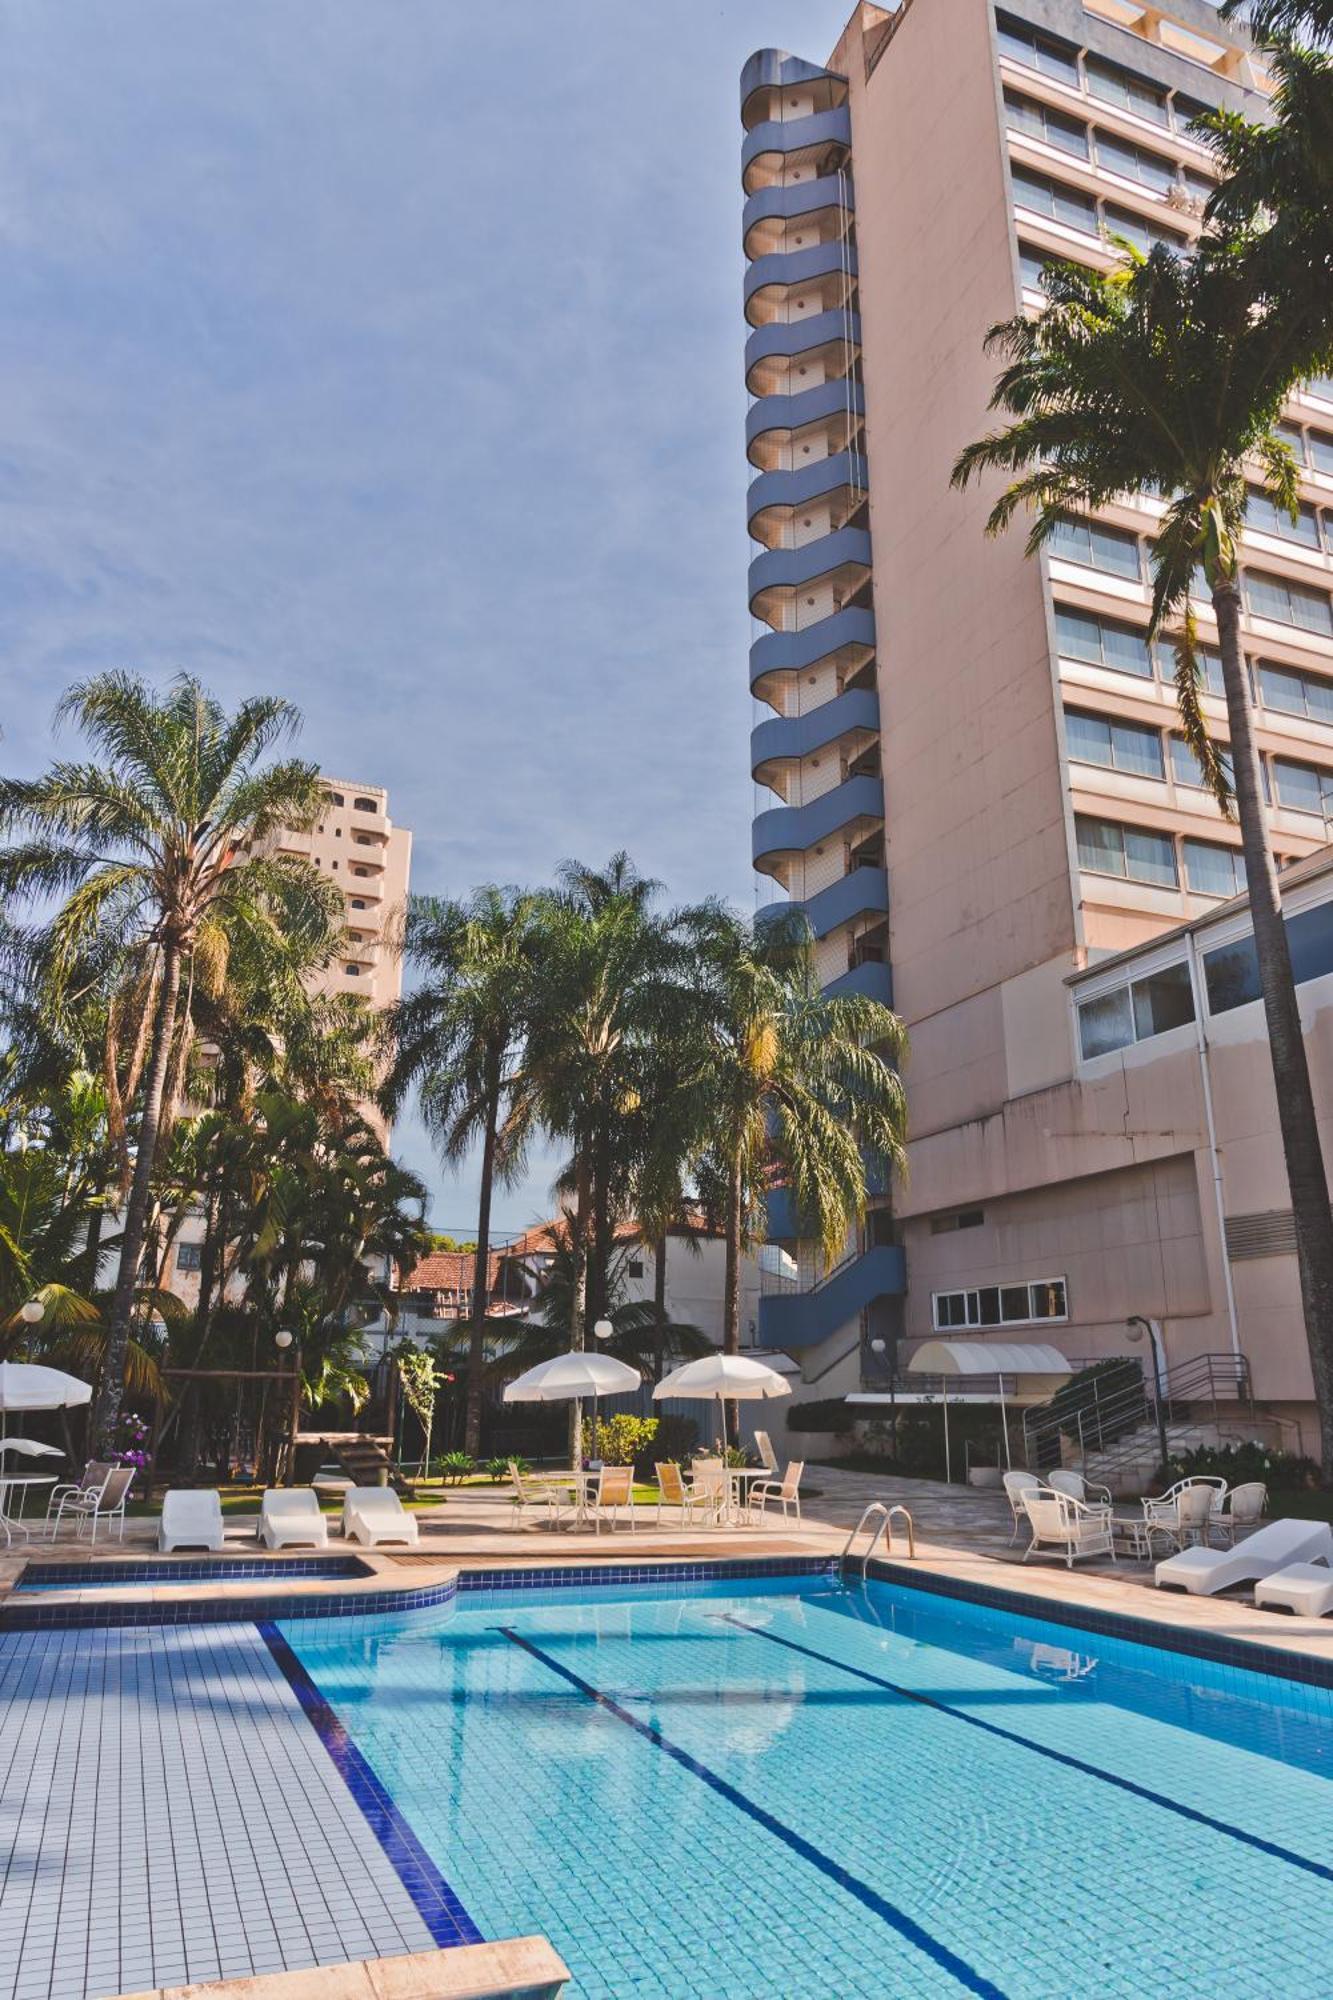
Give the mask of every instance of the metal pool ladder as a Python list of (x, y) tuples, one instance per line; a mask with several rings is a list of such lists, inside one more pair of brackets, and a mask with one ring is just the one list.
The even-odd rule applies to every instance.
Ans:
[(890, 1505), (880, 1502), (869, 1503), (848, 1537), (842, 1552), (841, 1561), (845, 1565), (856, 1538), (874, 1516), (880, 1516), (861, 1559), (861, 1575), (864, 1580), (869, 1560), (881, 1535), (885, 1536), (887, 1552), (892, 1553), (892, 1525), (896, 1516), (905, 1520), (909, 1558), (915, 1557), (914, 1523), (909, 1509), (900, 1502)]

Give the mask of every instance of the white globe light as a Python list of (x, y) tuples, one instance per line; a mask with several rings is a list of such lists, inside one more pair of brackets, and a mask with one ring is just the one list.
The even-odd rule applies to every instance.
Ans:
[(595, 1336), (598, 1340), (605, 1341), (613, 1337), (614, 1329), (612, 1322), (608, 1319), (602, 1318), (595, 1323), (593, 1330)]
[(25, 1302), (19, 1309), (19, 1317), (25, 1324), (34, 1325), (42, 1320), (45, 1309), (42, 1301), (34, 1298)]
[(274, 1336), (275, 1346), (280, 1350), (284, 1351), (292, 1345), (294, 1335), (288, 1330), (283, 1329), (276, 1332)]
[(873, 1338), (870, 1343), (871, 1351), (877, 1355), (883, 1355), (886, 1350), (886, 1342), (881, 1338)]

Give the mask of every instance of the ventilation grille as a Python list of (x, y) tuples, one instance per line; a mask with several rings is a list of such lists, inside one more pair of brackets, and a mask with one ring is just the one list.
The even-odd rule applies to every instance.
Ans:
[(1260, 1258), (1296, 1254), (1296, 1240), (1293, 1210), (1288, 1209), (1232, 1216), (1225, 1219), (1227, 1256), (1233, 1262)]

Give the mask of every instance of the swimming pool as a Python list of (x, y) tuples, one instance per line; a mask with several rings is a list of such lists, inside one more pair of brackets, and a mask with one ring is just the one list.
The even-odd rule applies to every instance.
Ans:
[(672, 2000), (948, 2000), (969, 1993), (1015, 2000), (1195, 2000), (1206, 1993), (1232, 2000), (1323, 2000), (1333, 1950), (1333, 1691), (886, 1583), (820, 1577), (469, 1592), (435, 1609), (374, 1619), (286, 1621), (264, 1632), (313, 1716), (391, 1798), (469, 1935), (547, 1934), (571, 1966), (580, 2000), (669, 1995)]
[(218, 1584), (246, 1581), (279, 1582), (285, 1577), (308, 1581), (362, 1579), (374, 1573), (370, 1565), (353, 1555), (287, 1555), (269, 1556), (221, 1555), (214, 1558), (106, 1561), (94, 1563), (28, 1561), (11, 1593), (18, 1597), (54, 1591), (117, 1590), (146, 1587), (178, 1589), (182, 1587), (216, 1588)]

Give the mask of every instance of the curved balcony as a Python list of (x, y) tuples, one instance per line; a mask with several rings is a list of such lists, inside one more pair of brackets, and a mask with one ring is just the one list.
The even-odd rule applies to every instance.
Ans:
[(859, 347), (861, 342), (861, 321), (858, 313), (841, 308), (809, 315), (792, 321), (770, 321), (752, 331), (746, 342), (745, 363), (747, 382), (756, 367), (765, 362), (797, 360), (825, 347)]
[[(871, 537), (864, 528), (844, 527), (795, 547), (764, 549), (750, 562), (748, 576), (751, 611), (757, 616), (766, 616), (759, 603), (765, 593), (796, 589), (834, 571), (845, 569), (868, 574), (871, 564)], [(862, 574), (850, 586), (856, 589), (864, 578)]]
[(772, 155), (778, 158), (816, 148), (836, 146), (851, 150), (851, 125), (849, 108), (846, 103), (786, 121), (768, 119), (756, 124), (747, 131), (742, 144), (741, 163), (743, 178), (764, 155)]
[(778, 184), (756, 190), (744, 203), (742, 218), (743, 246), (746, 258), (755, 258), (762, 253), (762, 246), (754, 241), (755, 233), (766, 225), (774, 225), (773, 233), (781, 236), (785, 231), (778, 226), (832, 209), (846, 215), (854, 211), (854, 198), (851, 181), (845, 172), (814, 176), (809, 180), (786, 185)]
[(778, 48), (766, 47), (754, 52), (743, 65), (740, 75), (741, 120), (747, 123), (747, 111), (757, 92), (764, 91), (788, 90), (805, 85), (815, 86), (831, 95), (846, 93), (846, 79), (834, 72)]
[[(812, 897), (799, 901), (796, 906), (803, 910), (816, 939), (822, 940), (842, 926), (860, 916), (887, 914), (889, 905), (887, 881), (882, 864), (877, 864), (856, 868)], [(784, 903), (777, 903), (761, 907), (756, 920), (774, 917), (793, 905)]]
[(875, 1000), (888, 1007), (893, 1005), (892, 969), (886, 962), (870, 960), (853, 968), (825, 985), (824, 992), (831, 996), (852, 994)]
[(750, 484), (747, 494), (747, 524), (754, 539), (762, 539), (756, 524), (771, 509), (775, 514), (791, 510), (846, 488), (864, 494), (868, 489), (868, 460), (863, 452), (849, 449), (799, 467), (760, 473)]
[(884, 815), (883, 779), (866, 774), (850, 778), (804, 805), (774, 807), (759, 814), (752, 824), (752, 857), (756, 869), (772, 874), (774, 863), (784, 854), (804, 852), (841, 829), (863, 819), (882, 820)]
[(851, 689), (801, 715), (770, 717), (756, 726), (751, 735), (751, 772), (759, 783), (768, 782), (760, 774), (767, 765), (804, 757), (855, 731), (879, 731), (879, 706), (877, 693), (872, 689)]
[(906, 1258), (901, 1246), (878, 1246), (843, 1262), (811, 1289), (760, 1295), (758, 1306), (758, 1345), (770, 1348), (797, 1348), (817, 1345), (859, 1318), (860, 1313), (877, 1299), (902, 1296), (907, 1290)]
[(858, 274), (856, 246), (842, 237), (803, 249), (771, 252), (756, 258), (747, 266), (743, 287), (743, 303), (748, 313), (758, 294), (770, 288), (780, 292), (831, 275), (854, 279)]
[(752, 688), (768, 674), (802, 671), (841, 651), (843, 647), (853, 648), (867, 657), (874, 650), (876, 634), (873, 611), (863, 607), (846, 607), (800, 630), (764, 633), (750, 647), (750, 679)]
[(846, 376), (791, 394), (761, 397), (749, 408), (746, 421), (746, 443), (748, 451), (760, 438), (775, 432), (792, 433), (827, 418), (849, 413), (864, 416), (864, 391), (862, 385)]

